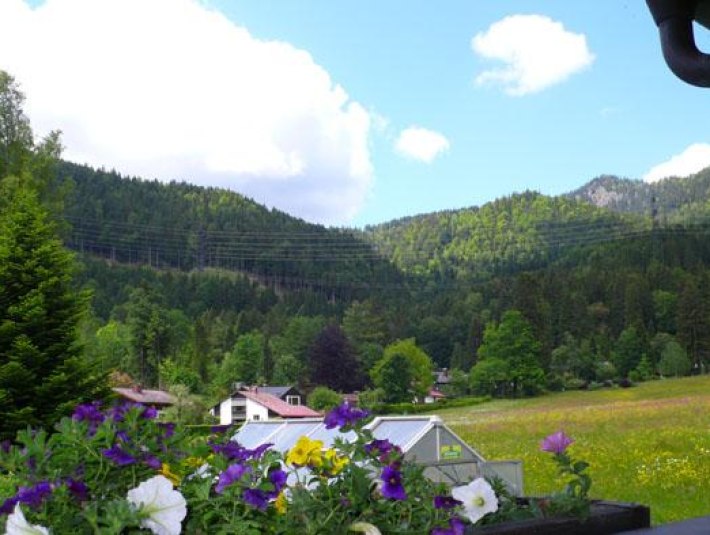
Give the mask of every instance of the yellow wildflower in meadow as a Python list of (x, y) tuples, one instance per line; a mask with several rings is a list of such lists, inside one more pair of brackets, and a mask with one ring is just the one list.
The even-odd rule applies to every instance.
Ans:
[(560, 429), (575, 437), (575, 443), (571, 448), (574, 454), (590, 463), (589, 473), (594, 482), (590, 491), (593, 498), (643, 503), (650, 506), (653, 524), (663, 523), (710, 514), (710, 500), (706, 499), (710, 478), (710, 375), (696, 377), (653, 381), (627, 389), (607, 389), (585, 392), (569, 392), (522, 400), (498, 400), (472, 408), (443, 410), (440, 414), (448, 424), (485, 457), (493, 459), (517, 459), (523, 461), (525, 492), (532, 495), (545, 495), (559, 488), (560, 481), (553, 468), (535, 448), (540, 435)]

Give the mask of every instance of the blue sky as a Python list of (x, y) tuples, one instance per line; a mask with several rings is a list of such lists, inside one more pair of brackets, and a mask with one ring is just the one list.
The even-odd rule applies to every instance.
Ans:
[[(643, 1), (560, 1), (467, 0), (439, 2), (406, 0), (50, 0), (28, 4), (21, 0), (0, 0), (0, 66), (14, 75), (27, 95), (27, 110), (38, 134), (61, 127), (68, 158), (146, 177), (228, 187), (310, 221), (339, 225), (361, 226), (425, 212), (478, 205), (526, 188), (551, 195), (571, 191), (601, 173), (640, 179), (690, 173), (710, 164), (709, 91), (689, 86), (676, 79), (663, 63), (656, 29)], [(8, 46), (20, 31), (29, 38), (29, 50)], [(709, 31), (698, 30), (700, 48), (710, 49)]]

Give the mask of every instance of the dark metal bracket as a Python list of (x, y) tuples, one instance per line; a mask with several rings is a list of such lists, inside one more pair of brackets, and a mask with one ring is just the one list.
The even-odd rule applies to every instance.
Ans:
[(674, 74), (687, 83), (701, 87), (710, 87), (710, 54), (701, 52), (696, 45), (693, 27), (693, 20), (710, 29), (710, 0), (647, 0), (647, 4), (659, 29), (662, 50), (666, 63)]

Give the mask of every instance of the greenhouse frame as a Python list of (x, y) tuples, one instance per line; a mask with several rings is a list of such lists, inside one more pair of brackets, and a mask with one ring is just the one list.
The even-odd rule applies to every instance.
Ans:
[[(488, 461), (450, 429), (438, 416), (379, 416), (366, 426), (376, 439), (386, 439), (402, 449), (405, 458), (425, 467), (424, 474), (431, 480), (448, 484), (452, 486), (466, 484), (477, 477), (500, 478), (514, 496), (523, 496), (522, 461)], [(355, 439), (354, 432), (341, 433), (338, 429), (327, 429), (321, 418), (292, 419), (246, 422), (232, 438), (247, 448), (254, 448), (265, 443), (272, 443), (274, 450), (284, 453), (293, 447), (299, 437), (306, 436), (312, 440), (321, 440), (325, 447), (331, 447), (338, 436), (347, 441)]]

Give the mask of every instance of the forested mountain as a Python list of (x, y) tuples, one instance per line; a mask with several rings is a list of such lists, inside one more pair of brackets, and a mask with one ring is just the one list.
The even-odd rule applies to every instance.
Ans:
[(404, 271), (441, 278), (466, 279), (487, 277), (495, 273), (507, 273), (544, 266), (575, 249), (596, 243), (628, 237), (650, 227), (648, 220), (631, 214), (620, 215), (587, 203), (563, 197), (549, 197), (530, 191), (500, 199), (482, 206), (452, 211), (446, 211), (406, 218), (367, 228), (363, 235)]
[(344, 229), (331, 229), (308, 223), (276, 210), (270, 210), (234, 192), (215, 188), (203, 188), (184, 183), (166, 184), (121, 176), (115, 172), (97, 171), (87, 167), (64, 162), (58, 172), (73, 179), (74, 187), (65, 200), (64, 216), (72, 226), (67, 245), (75, 250), (122, 264), (146, 265), (160, 269), (184, 270), (214, 268), (249, 274), (252, 279), (282, 289), (317, 288), (337, 296), (351, 293), (358, 288), (370, 288), (373, 283), (399, 283), (398, 274), (371, 246)]
[[(346, 374), (365, 387), (384, 373), (383, 366), (403, 364), (388, 346), (470, 375), (457, 390), (502, 395), (525, 395), (545, 389), (609, 379), (705, 369), (710, 357), (710, 231), (703, 221), (708, 194), (702, 188), (708, 174), (651, 186), (605, 177), (588, 184), (616, 193), (614, 209), (586, 202), (580, 192), (553, 198), (532, 192), (511, 195), (480, 207), (410, 217), (358, 231), (326, 229), (262, 207), (232, 192), (183, 184), (160, 184), (64, 163), (61, 173), (72, 177), (75, 186), (65, 201), (65, 215), (71, 226), (68, 243), (82, 255), (84, 268), (80, 283), (93, 289), (94, 318), (84, 329), (88, 355), (147, 384), (182, 383), (211, 400), (219, 399), (234, 381), (316, 383), (325, 347), (335, 347)], [(641, 206), (651, 191), (667, 217), (620, 207)], [(509, 377), (517, 377), (513, 391), (507, 388)]]
[(656, 218), (658, 224), (673, 223), (687, 223), (696, 221), (706, 207), (710, 194), (710, 167), (687, 178), (667, 178), (654, 183), (647, 183), (640, 180), (624, 179), (612, 176), (599, 176), (580, 188), (566, 195), (570, 198), (585, 201), (591, 204), (617, 212), (632, 213)]

